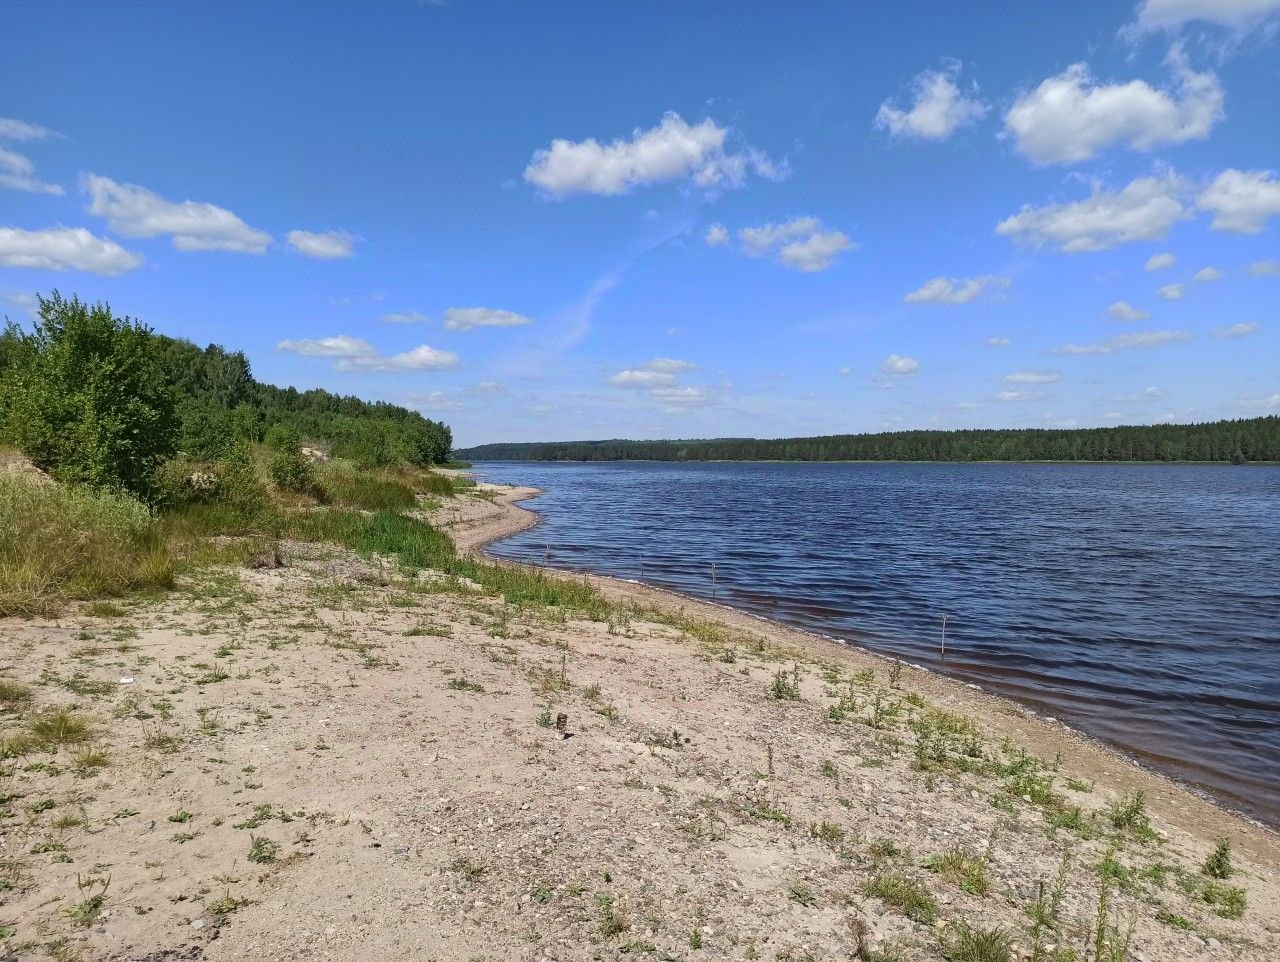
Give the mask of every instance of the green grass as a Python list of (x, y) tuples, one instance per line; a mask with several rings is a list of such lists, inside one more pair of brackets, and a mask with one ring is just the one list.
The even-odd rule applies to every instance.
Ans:
[(417, 504), (414, 486), (389, 471), (358, 471), (339, 464), (330, 463), (319, 471), (319, 482), (325, 502), (332, 505), (373, 511), (411, 509)]
[(936, 920), (938, 913), (937, 904), (931, 896), (922, 886), (900, 873), (884, 872), (875, 876), (865, 886), (866, 894), (873, 896), (893, 907), (912, 920), (926, 925), (931, 924)]
[(133, 591), (171, 588), (176, 562), (145, 505), (127, 495), (74, 487), (46, 485), (15, 476), (0, 478), (0, 616), (33, 616), (55, 614), (70, 600), (120, 596)]
[(934, 856), (929, 860), (927, 867), (933, 872), (950, 881), (959, 888), (974, 895), (985, 895), (990, 886), (986, 860), (980, 857), (971, 855), (960, 849), (953, 849)]
[(985, 929), (962, 924), (949, 936), (941, 944), (942, 956), (950, 962), (1010, 962), (1013, 958), (1013, 941), (1011, 936), (1001, 928)]

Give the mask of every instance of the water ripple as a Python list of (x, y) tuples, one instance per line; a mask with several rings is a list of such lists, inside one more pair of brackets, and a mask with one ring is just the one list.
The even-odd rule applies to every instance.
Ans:
[[(1121, 465), (669, 464), (643, 462), (592, 464), (487, 464), (478, 466), (486, 480), (536, 485), (548, 493), (531, 503), (545, 523), (493, 546), (498, 556), (542, 564), (549, 545), (552, 566), (588, 569), (711, 598), (817, 632), (897, 654), (1009, 695), (1095, 735), (1273, 825), (1280, 820), (1280, 470)], [(941, 614), (948, 615), (946, 665), (936, 664)]]

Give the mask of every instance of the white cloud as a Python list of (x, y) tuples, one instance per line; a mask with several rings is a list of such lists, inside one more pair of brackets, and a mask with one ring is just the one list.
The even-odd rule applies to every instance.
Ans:
[(417, 311), (409, 310), (411, 311), (383, 313), (379, 318), (383, 323), (400, 324), (414, 324), (427, 322), (428, 316)]
[(938, 277), (925, 282), (920, 288), (905, 295), (904, 300), (908, 302), (920, 302), (940, 304), (967, 304), (977, 299), (987, 286), (1008, 287), (1012, 284), (1012, 279), (1006, 276), (985, 275), (968, 279)]
[(912, 357), (890, 354), (883, 363), (881, 368), (884, 373), (897, 376), (906, 376), (913, 375), (918, 372), (920, 365), (918, 360)]
[(192, 201), (172, 202), (138, 185), (122, 184), (103, 176), (84, 174), (81, 179), (82, 188), (91, 196), (90, 213), (104, 218), (112, 231), (125, 236), (147, 238), (169, 233), (174, 248), (183, 251), (213, 250), (258, 254), (264, 253), (272, 239), (269, 234), (253, 229), (230, 211), (211, 204)]
[(62, 271), (71, 268), (107, 276), (115, 276), (140, 267), (145, 259), (139, 254), (125, 249), (113, 241), (95, 236), (85, 228), (55, 228), (35, 231), (0, 226), (0, 266)]
[(0, 139), (22, 142), (61, 137), (58, 133), (42, 126), (17, 119), (0, 117)]
[(354, 255), (355, 237), (344, 231), (312, 232), (301, 230), (292, 230), (287, 235), (288, 243), (297, 251), (306, 256), (319, 259), (333, 259), (348, 258)]
[(881, 104), (874, 120), (875, 127), (888, 130), (891, 135), (941, 141), (952, 135), (959, 128), (976, 122), (989, 112), (989, 106), (975, 97), (965, 97), (955, 82), (960, 67), (957, 62), (944, 71), (924, 71), (913, 80), (913, 102), (909, 110), (903, 110), (887, 100)]
[(1014, 384), (1041, 384), (1057, 382), (1060, 378), (1060, 374), (1054, 371), (1032, 370), (1024, 370), (1010, 373), (1000, 378), (1004, 382)]
[(480, 307), (470, 308), (450, 308), (445, 311), (443, 325), (446, 330), (466, 331), (481, 327), (511, 327), (528, 325), (534, 322), (531, 318), (511, 311)]
[(854, 370), (850, 367), (846, 366), (838, 369), (836, 373), (841, 376), (848, 376), (852, 374)]
[(1280, 413), (1280, 392), (1266, 396), (1241, 397), (1239, 403), (1240, 407), (1245, 408)]
[(1167, 60), (1176, 81), (1176, 90), (1158, 90), (1142, 80), (1110, 85), (1098, 85), (1084, 62), (1071, 65), (1062, 73), (1044, 80), (1035, 90), (1019, 98), (1005, 115), (1005, 133), (1015, 138), (1017, 150), (1036, 164), (1071, 163), (1090, 159), (1106, 147), (1119, 143), (1144, 152), (1160, 145), (1205, 138), (1223, 115), (1224, 92), (1215, 74), (1192, 72), (1179, 48), (1173, 48)]
[(1146, 262), (1143, 269), (1149, 272), (1161, 270), (1174, 266), (1176, 259), (1172, 253), (1165, 252), (1152, 255)]
[(1251, 263), (1248, 269), (1248, 273), (1252, 276), (1256, 277), (1273, 276), (1280, 276), (1280, 260), (1261, 260)]
[(276, 345), (278, 350), (310, 357), (350, 358), (369, 357), (376, 357), (378, 352), (370, 343), (362, 339), (346, 335), (338, 335), (317, 339), (283, 340)]
[(1215, 338), (1224, 339), (1232, 339), (1246, 336), (1258, 330), (1258, 325), (1255, 323), (1239, 323), (1216, 329), (1212, 332)]
[(0, 146), (0, 187), (18, 190), (31, 193), (43, 193), (60, 196), (66, 192), (61, 186), (41, 181), (36, 177), (35, 166), (26, 156)]
[(451, 368), (457, 366), (460, 359), (455, 352), (436, 349), (426, 345), (420, 345), (408, 351), (390, 356), (360, 356), (340, 359), (335, 365), (336, 370), (374, 373), (419, 371), (421, 370)]
[(739, 236), (744, 252), (755, 258), (772, 253), (780, 264), (804, 272), (821, 272), (832, 266), (837, 255), (854, 246), (846, 234), (836, 230), (826, 230), (817, 218), (807, 216), (794, 218), (780, 224), (771, 223), (739, 230)]
[(1184, 293), (1183, 285), (1179, 283), (1174, 283), (1160, 287), (1157, 292), (1157, 296), (1164, 300), (1171, 301), (1181, 299)]
[(1180, 199), (1185, 187), (1184, 182), (1171, 172), (1164, 175), (1136, 179), (1119, 191), (1109, 192), (1095, 184), (1088, 199), (1038, 207), (1024, 205), (1019, 213), (1006, 218), (997, 225), (996, 233), (1035, 246), (1054, 245), (1066, 252), (1100, 251), (1128, 242), (1163, 239), (1176, 222), (1188, 216)]
[(1196, 273), (1193, 278), (1193, 281), (1203, 283), (1211, 282), (1219, 280), (1224, 276), (1223, 272), (1211, 266), (1207, 266)]
[(1136, 28), (1140, 31), (1176, 30), (1188, 22), (1201, 21), (1236, 30), (1246, 30), (1262, 23), (1280, 12), (1280, 0), (1142, 0), (1137, 10)]
[(644, 366), (649, 370), (674, 374), (686, 372), (695, 369), (696, 365), (691, 362), (679, 359), (664, 357), (655, 357)]
[(1280, 180), (1276, 180), (1272, 171), (1254, 171), (1246, 172), (1231, 168), (1223, 171), (1197, 198), (1197, 206), (1214, 214), (1211, 229), (1246, 234), (1260, 234), (1271, 216), (1280, 215)]
[(1175, 342), (1189, 340), (1192, 335), (1186, 332), (1160, 330), (1120, 335), (1089, 345), (1068, 344), (1058, 349), (1056, 353), (1070, 355), (1106, 355), (1121, 350), (1152, 348)]
[(1116, 320), (1129, 321), (1141, 321), (1150, 317), (1150, 312), (1133, 307), (1127, 301), (1121, 300), (1110, 305), (1108, 309), (1109, 316)]
[(772, 162), (762, 153), (750, 148), (738, 154), (725, 149), (729, 130), (708, 119), (691, 126), (676, 113), (668, 111), (658, 126), (645, 130), (635, 129), (630, 139), (617, 139), (604, 146), (592, 137), (579, 142), (555, 138), (550, 147), (536, 151), (522, 176), (530, 183), (555, 196), (582, 193), (617, 195), (646, 184), (687, 179), (702, 188), (741, 185), (749, 169), (770, 180), (787, 176), (786, 165)]
[(610, 379), (610, 383), (621, 387), (647, 389), (675, 384), (675, 377), (672, 373), (645, 369), (627, 369), (614, 374)]
[(670, 410), (677, 410), (694, 406), (700, 406), (710, 403), (713, 398), (711, 394), (707, 389), (698, 387), (660, 387), (651, 391), (650, 396)]
[(992, 336), (987, 339), (987, 345), (991, 347), (1001, 347), (1010, 345), (1011, 341), (1007, 337), (999, 336)]
[(720, 246), (726, 243), (729, 237), (729, 233), (726, 227), (721, 224), (717, 223), (711, 225), (706, 232), (704, 239), (706, 244), (713, 247)]
[(400, 372), (455, 367), (459, 362), (458, 355), (452, 352), (439, 350), (423, 344), (409, 351), (384, 357), (367, 341), (346, 334), (317, 339), (283, 340), (276, 345), (279, 350), (304, 356), (335, 359), (334, 369), (339, 371), (369, 373)]
[(1035, 391), (1013, 390), (1006, 390), (997, 393), (993, 398), (997, 401), (1007, 403), (1011, 403), (1041, 400), (1047, 399), (1044, 392)]

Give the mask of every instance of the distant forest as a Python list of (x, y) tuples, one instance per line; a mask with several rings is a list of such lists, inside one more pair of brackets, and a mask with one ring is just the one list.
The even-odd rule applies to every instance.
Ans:
[(598, 441), (488, 444), (457, 451), (454, 456), (471, 461), (603, 461), (626, 460), (687, 461), (921, 461), (944, 462), (1007, 461), (1183, 462), (1234, 462), (1280, 461), (1280, 416), (1181, 425), (1130, 426), (1063, 430), (1032, 429), (926, 430), (778, 439), (734, 439), (654, 441), (608, 440)]

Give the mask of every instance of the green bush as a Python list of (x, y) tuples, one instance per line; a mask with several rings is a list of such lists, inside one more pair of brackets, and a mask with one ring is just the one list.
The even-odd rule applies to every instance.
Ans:
[(57, 611), (66, 600), (119, 595), (134, 590), (171, 587), (175, 561), (159, 537), (146, 505), (127, 495), (103, 490), (48, 485), (27, 479), (0, 477), (0, 616), (48, 614)]
[(273, 456), (270, 462), (269, 470), (273, 481), (281, 489), (305, 495), (315, 495), (321, 493), (310, 461), (295, 448), (291, 450), (279, 450)]
[(4, 365), (0, 370), (0, 433), (27, 454), (35, 464), (63, 482), (120, 488), (146, 498), (152, 493), (152, 473), (175, 449), (179, 430), (172, 392), (150, 350), (153, 336), (149, 328), (129, 319), (115, 317), (105, 302), (90, 306), (75, 298), (67, 300), (55, 291), (50, 298), (38, 298), (39, 321), (31, 334), (23, 334), (10, 326), (5, 335)]

